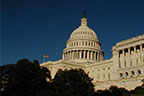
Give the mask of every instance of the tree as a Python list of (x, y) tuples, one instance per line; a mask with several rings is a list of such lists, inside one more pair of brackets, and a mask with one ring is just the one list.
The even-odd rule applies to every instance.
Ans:
[(122, 91), (121, 93), (118, 87), (116, 86), (111, 86), (109, 89), (112, 94), (112, 96), (123, 96), (123, 95)]
[(144, 88), (144, 80), (143, 78), (141, 81), (143, 84), (142, 83), (141, 87)]
[(0, 67), (0, 91), (4, 91), (6, 87), (7, 89), (8, 86), (8, 77), (10, 72), (14, 69), (15, 65), (16, 64), (9, 64), (1, 66)]
[(46, 86), (50, 83), (46, 81), (48, 80), (47, 79), (51, 80), (50, 72), (47, 68), (41, 67), (39, 65), (38, 61), (34, 60), (33, 62), (28, 61), (30, 60), (24, 59), (23, 60), (19, 60), (15, 66), (13, 70), (13, 71), (10, 72), (8, 76), (8, 85), (7, 89), (3, 92), (4, 95), (2, 96), (34, 96), (40, 91), (44, 88), (47, 88), (44, 86)]
[(88, 74), (87, 74), (81, 69), (73, 69), (71, 70), (67, 70), (61, 71), (63, 70), (58, 70), (58, 71), (55, 76), (53, 81), (56, 91), (57, 96), (92, 96), (94, 92), (94, 85), (92, 83), (92, 78), (89, 77)]

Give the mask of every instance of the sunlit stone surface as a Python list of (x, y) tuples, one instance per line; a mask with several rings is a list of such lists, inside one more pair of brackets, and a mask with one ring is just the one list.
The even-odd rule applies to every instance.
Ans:
[(51, 72), (53, 78), (58, 69), (70, 69), (81, 68), (90, 75), (89, 76), (93, 78), (93, 82), (95, 86), (95, 90), (104, 89), (108, 88), (112, 85), (115, 85), (119, 87), (124, 87), (129, 90), (133, 89), (138, 86), (142, 84), (141, 80), (144, 79), (144, 35), (142, 35), (135, 37), (119, 42), (114, 46), (113, 45), (112, 51), (113, 55), (111, 59), (107, 60), (103, 60), (104, 54), (104, 52), (100, 49), (101, 44), (95, 32), (87, 26), (87, 18), (84, 16), (81, 20), (81, 24), (78, 28), (73, 31), (70, 37), (66, 43), (66, 48), (63, 50), (62, 59), (58, 61), (53, 61), (55, 62), (50, 61), (42, 63), (41, 66), (44, 66), (48, 68)]

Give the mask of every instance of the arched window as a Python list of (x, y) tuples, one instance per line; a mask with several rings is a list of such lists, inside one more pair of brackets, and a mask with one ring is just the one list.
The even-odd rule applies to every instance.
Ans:
[(120, 50), (119, 53), (119, 55), (122, 54), (122, 50)]
[(128, 49), (126, 49), (128, 48), (124, 49), (125, 56), (127, 52), (128, 54)]
[(130, 53), (132, 53), (134, 51), (134, 47), (131, 47), (130, 49)]
[(128, 72), (125, 72), (126, 76), (128, 76)]
[(134, 71), (131, 71), (133, 77), (134, 74), (135, 75)]
[(141, 70), (138, 70), (138, 75), (141, 75)]
[(124, 77), (123, 76), (122, 72), (121, 74), (120, 72), (120, 78)]
[(137, 45), (136, 48), (136, 50), (140, 50), (140, 45)]

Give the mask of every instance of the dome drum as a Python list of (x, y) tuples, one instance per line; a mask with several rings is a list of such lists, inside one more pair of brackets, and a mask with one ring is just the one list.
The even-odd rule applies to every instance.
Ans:
[(102, 61), (103, 59), (103, 57), (104, 53), (100, 51), (90, 50), (70, 50), (68, 51), (64, 51), (63, 54), (63, 60), (67, 61), (72, 60), (70, 61), (80, 60), (81, 58), (81, 60), (96, 61)]

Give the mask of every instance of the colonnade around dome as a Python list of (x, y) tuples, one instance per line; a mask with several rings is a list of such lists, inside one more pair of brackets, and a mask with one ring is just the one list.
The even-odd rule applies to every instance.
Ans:
[(67, 51), (64, 53), (63, 54), (63, 59), (66, 60), (71, 60), (82, 59), (87, 60), (98, 61), (102, 61), (103, 59), (103, 53), (102, 52), (98, 52), (90, 50), (70, 50), (72, 51)]

